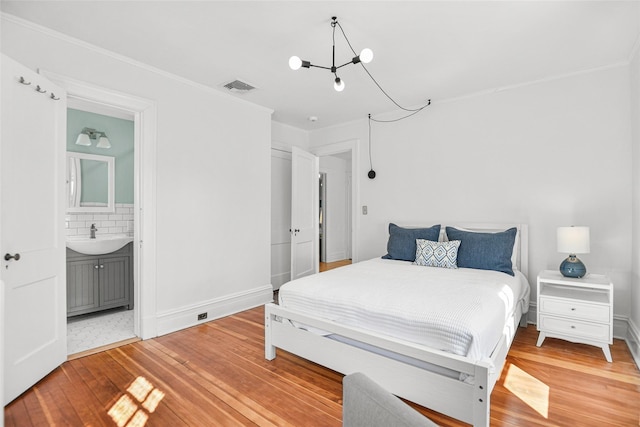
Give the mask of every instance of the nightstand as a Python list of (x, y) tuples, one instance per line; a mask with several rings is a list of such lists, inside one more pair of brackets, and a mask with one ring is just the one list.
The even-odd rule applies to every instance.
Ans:
[(609, 346), (612, 342), (613, 334), (613, 286), (609, 278), (603, 275), (589, 274), (582, 278), (576, 279), (564, 277), (559, 271), (550, 270), (541, 271), (537, 278), (537, 328), (539, 332), (539, 337), (536, 345), (540, 347), (546, 337), (560, 338), (571, 342), (582, 343), (601, 347), (608, 362), (612, 362)]

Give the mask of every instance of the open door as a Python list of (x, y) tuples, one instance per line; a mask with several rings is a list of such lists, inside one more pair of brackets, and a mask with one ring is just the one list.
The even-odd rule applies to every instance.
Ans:
[(0, 151), (0, 252), (2, 259), (0, 278), (4, 283), (4, 311), (2, 324), (4, 339), (4, 405), (10, 402), (66, 360), (66, 290), (64, 218), (65, 213), (64, 184), (66, 122), (66, 92), (44, 78), (2, 54), (1, 61), (1, 118), (2, 122)]
[(319, 267), (319, 195), (318, 191), (319, 185), (319, 161), (317, 157), (296, 147), (292, 147), (292, 174), (291, 255), (291, 280), (319, 272)]

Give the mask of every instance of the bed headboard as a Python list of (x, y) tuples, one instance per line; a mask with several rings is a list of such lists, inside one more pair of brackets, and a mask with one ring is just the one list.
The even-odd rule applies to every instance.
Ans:
[(514, 245), (517, 249), (516, 266), (520, 270), (528, 280), (528, 225), (521, 223), (457, 223), (437, 222), (431, 224), (441, 224), (440, 239), (442, 241), (447, 226), (457, 228), (461, 228), (474, 231), (491, 233), (503, 231), (515, 227), (517, 230), (516, 241)]

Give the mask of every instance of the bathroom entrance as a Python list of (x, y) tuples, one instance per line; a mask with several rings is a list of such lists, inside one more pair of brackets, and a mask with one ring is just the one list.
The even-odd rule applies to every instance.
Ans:
[[(155, 103), (149, 100), (97, 86), (43, 70), (41, 73), (67, 91), (67, 108), (74, 111), (75, 119), (70, 116), (67, 125), (74, 125), (74, 130), (69, 129), (65, 145), (88, 147), (87, 142), (96, 149), (101, 149), (99, 154), (84, 154), (84, 156), (103, 156), (102, 160), (116, 157), (108, 154), (121, 150), (115, 146), (121, 143), (119, 133), (131, 135), (131, 123), (133, 123), (133, 145), (124, 150), (114, 159), (113, 176), (113, 193), (106, 184), (101, 190), (108, 192), (107, 205), (113, 194), (114, 212), (95, 212), (103, 208), (104, 199), (87, 200), (88, 205), (81, 208), (85, 213), (76, 212), (78, 223), (72, 223), (70, 214), (75, 212), (68, 209), (64, 232), (90, 238), (93, 227), (96, 237), (111, 237), (100, 241), (101, 246), (94, 255), (75, 251), (76, 255), (89, 257), (96, 255), (94, 264), (85, 266), (86, 274), (92, 268), (92, 277), (98, 277), (92, 284), (92, 289), (102, 286), (105, 290), (97, 296), (98, 311), (84, 310), (88, 307), (77, 307), (77, 299), (67, 306), (73, 306), (74, 314), (83, 315), (87, 318), (120, 311), (128, 311), (127, 330), (132, 326), (134, 340), (156, 337), (156, 252), (155, 219), (156, 152), (155, 137), (157, 124)], [(116, 119), (129, 123), (126, 132), (116, 129), (107, 131), (106, 124), (100, 121), (89, 123), (84, 120), (111, 120)], [(119, 191), (118, 180), (125, 180), (129, 188)], [(73, 259), (79, 263), (89, 263), (88, 259)], [(122, 277), (130, 279), (130, 283), (122, 284)], [(117, 245), (105, 249), (104, 243)], [(124, 341), (117, 341), (113, 346), (121, 345)]]
[(73, 358), (139, 339), (134, 330), (135, 295), (133, 243), (136, 226), (134, 213), (135, 201), (135, 116), (130, 113), (77, 99), (68, 98), (66, 147), (67, 155), (67, 209), (65, 219), (65, 233), (67, 241), (67, 354)]

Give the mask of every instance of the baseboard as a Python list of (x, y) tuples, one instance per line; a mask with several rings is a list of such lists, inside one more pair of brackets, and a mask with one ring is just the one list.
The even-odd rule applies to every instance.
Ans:
[(344, 251), (340, 251), (338, 252), (328, 253), (326, 258), (326, 262), (332, 262), (341, 261), (347, 259), (346, 252)]
[(528, 312), (527, 313), (527, 320), (529, 324), (537, 324), (537, 308), (535, 303), (530, 303)]
[(628, 330), (627, 335), (625, 340), (629, 348), (636, 365), (640, 370), (640, 331), (630, 318), (628, 321)]
[[(265, 285), (251, 290), (222, 297), (158, 314), (156, 322), (157, 326), (157, 335), (160, 336), (212, 320), (227, 316), (242, 311), (257, 307), (273, 300), (273, 289), (271, 285)], [(206, 312), (206, 320), (202, 320), (198, 321), (198, 315)]]

